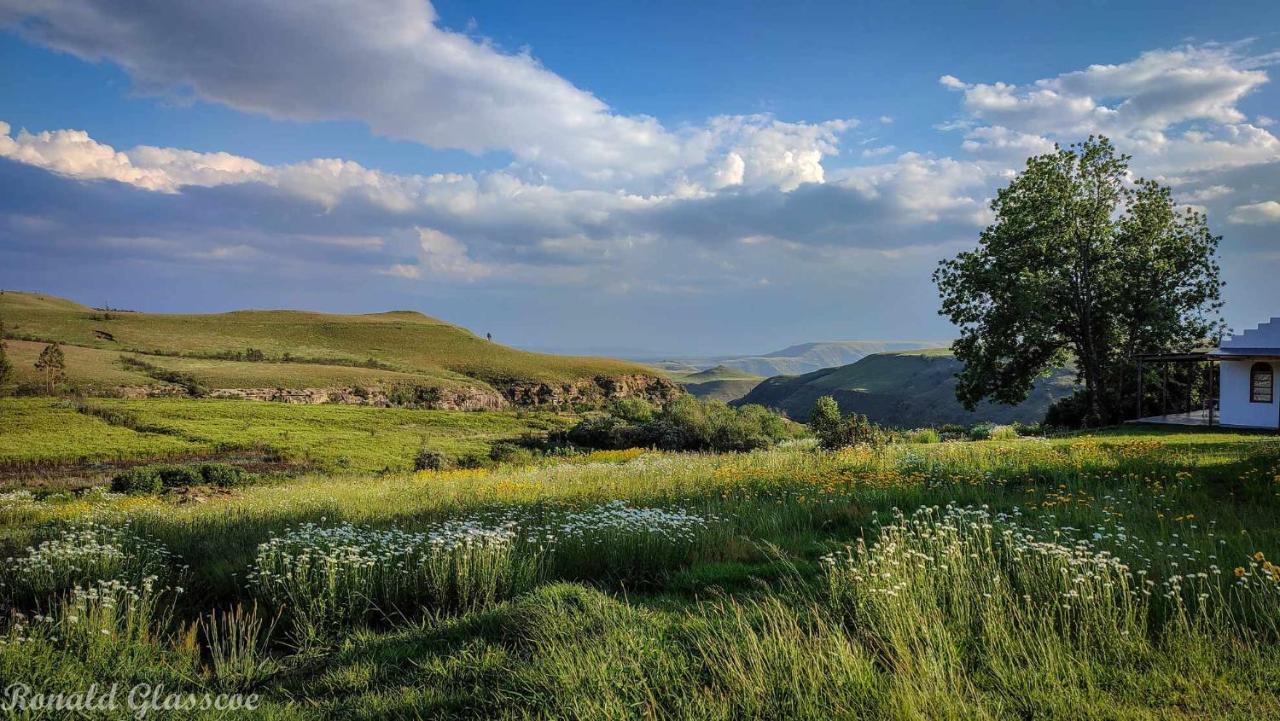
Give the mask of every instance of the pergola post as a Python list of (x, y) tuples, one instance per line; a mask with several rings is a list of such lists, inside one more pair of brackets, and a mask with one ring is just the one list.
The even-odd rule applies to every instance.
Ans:
[(1138, 358), (1137, 371), (1138, 378), (1137, 389), (1137, 400), (1136, 419), (1141, 419), (1143, 416), (1143, 398), (1145, 387), (1144, 363), (1142, 358)]

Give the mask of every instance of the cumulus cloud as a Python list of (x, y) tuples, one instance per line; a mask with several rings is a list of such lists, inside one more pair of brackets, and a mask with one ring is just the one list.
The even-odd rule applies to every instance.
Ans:
[(1163, 176), (1256, 163), (1280, 156), (1280, 142), (1260, 123), (1250, 124), (1237, 103), (1269, 80), (1261, 66), (1272, 61), (1242, 54), (1243, 46), (1208, 45), (1149, 51), (1126, 63), (1092, 66), (1020, 86), (1003, 82), (967, 83), (951, 75), (940, 77), (940, 85), (963, 94), (963, 105), (968, 116), (947, 127), (965, 131), (964, 150), (996, 158), (1047, 151), (1053, 140), (1068, 143), (1090, 134), (1107, 134), (1126, 152), (1133, 153), (1138, 171)]
[(1228, 217), (1230, 222), (1239, 224), (1258, 225), (1280, 223), (1280, 202), (1273, 200), (1239, 206), (1233, 209)]

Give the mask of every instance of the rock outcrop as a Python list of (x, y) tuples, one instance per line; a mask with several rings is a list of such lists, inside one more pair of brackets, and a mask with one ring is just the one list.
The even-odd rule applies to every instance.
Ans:
[[(684, 392), (678, 385), (665, 378), (640, 374), (604, 376), (564, 383), (513, 383), (499, 390), (478, 386), (434, 387), (415, 388), (411, 401), (392, 400), (392, 388), (337, 387), (323, 388), (219, 388), (210, 390), (206, 397), (310, 405), (327, 404), (366, 405), (382, 407), (403, 406), (444, 410), (501, 410), (513, 407), (548, 409), (571, 409), (582, 406), (599, 406), (611, 400), (636, 397), (661, 405)], [(117, 393), (124, 397), (170, 397), (182, 394), (182, 390), (173, 386), (130, 386), (117, 388)]]
[(543, 382), (535, 383), (515, 383), (504, 389), (505, 396), (515, 405), (529, 407), (571, 408), (578, 405), (599, 405), (610, 400), (625, 398), (639, 398), (656, 403), (664, 403), (683, 393), (679, 386), (666, 378), (639, 374), (615, 376), (598, 376), (592, 379), (556, 384)]

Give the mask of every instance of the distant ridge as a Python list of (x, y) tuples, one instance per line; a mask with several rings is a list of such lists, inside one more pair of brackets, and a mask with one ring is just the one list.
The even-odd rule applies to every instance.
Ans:
[(926, 340), (856, 340), (801, 343), (760, 355), (746, 356), (721, 356), (701, 358), (673, 358), (649, 364), (667, 369), (690, 368), (707, 369), (718, 365), (739, 370), (756, 376), (800, 375), (822, 369), (847, 365), (875, 353), (949, 347), (950, 341)]
[(1049, 377), (1037, 381), (1028, 399), (1017, 406), (982, 404), (973, 412), (968, 411), (955, 399), (956, 374), (964, 367), (946, 348), (870, 354), (855, 363), (794, 376), (776, 376), (762, 382), (735, 403), (756, 403), (777, 409), (797, 420), (805, 420), (814, 401), (824, 395), (832, 395), (845, 412), (858, 412), (883, 425), (908, 428), (940, 425), (949, 423), (970, 424), (980, 421), (1032, 423), (1042, 421), (1050, 403), (1075, 391), (1074, 371), (1067, 369), (1055, 370)]

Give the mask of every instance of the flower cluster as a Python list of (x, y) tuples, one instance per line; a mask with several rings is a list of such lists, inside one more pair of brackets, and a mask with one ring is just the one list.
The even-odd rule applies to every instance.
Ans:
[(117, 580), (135, 583), (166, 568), (170, 559), (169, 552), (161, 545), (133, 532), (128, 525), (116, 526), (86, 522), (62, 530), (52, 537), (26, 549), (24, 555), (5, 559), (0, 579), (5, 595), (16, 604), (37, 602), (81, 584)]
[(533, 526), (524, 529), (530, 540), (551, 545), (564, 540), (584, 541), (595, 538), (606, 539), (621, 534), (650, 534), (673, 541), (691, 542), (712, 523), (720, 520), (714, 517), (697, 515), (679, 509), (637, 508), (618, 500), (582, 511), (572, 512), (555, 521), (541, 527)]

